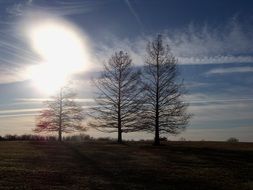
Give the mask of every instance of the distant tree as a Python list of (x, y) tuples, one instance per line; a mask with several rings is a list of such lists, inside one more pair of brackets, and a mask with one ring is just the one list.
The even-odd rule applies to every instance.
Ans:
[(143, 103), (141, 96), (140, 79), (140, 72), (133, 68), (132, 60), (128, 54), (121, 51), (111, 56), (108, 63), (104, 63), (104, 70), (99, 78), (93, 81), (97, 89), (97, 96), (95, 100), (98, 105), (92, 109), (90, 114), (91, 118), (89, 125), (101, 131), (110, 133), (117, 132), (118, 134), (118, 143), (122, 143), (122, 133), (126, 133), (135, 131), (139, 130), (139, 126), (141, 107)]
[(8, 140), (9, 141), (13, 141), (17, 139), (17, 135), (12, 135), (8, 134), (6, 135), (5, 135), (4, 139)]
[(227, 142), (232, 143), (240, 142), (238, 141), (240, 140), (234, 137), (231, 137), (227, 139)]
[(178, 141), (183, 141), (183, 142), (187, 140), (183, 137), (181, 137), (181, 139), (180, 137)]
[(78, 131), (85, 131), (86, 129), (82, 124), (83, 118), (84, 120), (83, 110), (81, 106), (77, 104), (74, 100), (76, 94), (72, 92), (69, 88), (65, 87), (64, 87), (60, 89), (59, 93), (55, 96), (52, 97), (52, 100), (46, 101), (45, 104), (47, 107), (46, 109), (42, 110), (37, 118), (36, 129), (35, 127), (34, 132), (38, 133), (43, 132), (58, 132), (58, 140), (62, 142), (62, 133), (68, 133)]
[(144, 122), (145, 130), (151, 132), (155, 133), (154, 145), (160, 145), (160, 134), (176, 134), (182, 131), (185, 127), (189, 120), (190, 116), (186, 111), (187, 107), (187, 104), (183, 102), (182, 98), (183, 90), (183, 82), (177, 83), (177, 78), (178, 74), (177, 67), (177, 60), (170, 51), (169, 46), (164, 44), (161, 35), (158, 35), (152, 42), (148, 42), (147, 46), (147, 50), (146, 65), (144, 71), (144, 82), (146, 99), (145, 108), (145, 117)]
[(86, 134), (83, 134), (81, 133), (77, 135), (67, 136), (63, 138), (65, 142), (66, 141), (76, 141), (80, 142), (87, 141), (92, 141), (96, 140), (92, 137)]

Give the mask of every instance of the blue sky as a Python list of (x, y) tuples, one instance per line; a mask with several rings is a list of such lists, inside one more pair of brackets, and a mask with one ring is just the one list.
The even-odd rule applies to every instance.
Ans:
[[(89, 80), (101, 67), (103, 63), (114, 51), (121, 50), (128, 51), (136, 65), (144, 65), (145, 47), (147, 40), (158, 33), (162, 33), (174, 54), (178, 58), (181, 75), (185, 82), (188, 93), (185, 97), (190, 103), (189, 111), (194, 114), (190, 126), (180, 136), (168, 138), (175, 139), (183, 137), (189, 140), (225, 140), (230, 137), (236, 137), (243, 141), (253, 141), (253, 44), (253, 2), (249, 0), (242, 1), (238, 0), (146, 0), (78, 0), (68, 1), (54, 0), (50, 1), (42, 0), (13, 0), (7, 1), (1, 0), (0, 5), (0, 117), (0, 135), (30, 133), (35, 124), (35, 116), (42, 107), (42, 101), (49, 96), (35, 88), (26, 72), (28, 67), (39, 63), (40, 57), (31, 47), (29, 41), (23, 34), (23, 30), (31, 20), (57, 19), (68, 23), (75, 27), (86, 42), (86, 47), (89, 54), (89, 69), (84, 72), (73, 75), (73, 83), (77, 86), (80, 102), (85, 106), (91, 105), (92, 91), (94, 90), (90, 84)], [(152, 135), (140, 134), (131, 134), (124, 137), (131, 138), (152, 138)], [(86, 133), (96, 136), (109, 136), (91, 130)]]

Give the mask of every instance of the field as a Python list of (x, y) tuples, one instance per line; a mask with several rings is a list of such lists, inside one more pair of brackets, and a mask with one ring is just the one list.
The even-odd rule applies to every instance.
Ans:
[(130, 142), (123, 145), (119, 145), (111, 142), (95, 142), (73, 143), (12, 141), (4, 141), (0, 143), (0, 189), (71, 189), (123, 189), (136, 189), (197, 190), (203, 189), (207, 190), (222, 189), (248, 190), (253, 189), (253, 143), (248, 143), (203, 142), (168, 142), (162, 146), (156, 147), (146, 142)]

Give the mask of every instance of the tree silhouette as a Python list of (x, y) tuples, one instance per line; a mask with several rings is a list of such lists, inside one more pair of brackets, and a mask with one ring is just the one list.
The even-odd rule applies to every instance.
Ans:
[(85, 131), (86, 129), (82, 124), (82, 122), (84, 118), (83, 111), (82, 107), (75, 102), (74, 99), (76, 95), (69, 88), (65, 87), (64, 87), (60, 89), (59, 93), (55, 96), (52, 97), (52, 100), (48, 101), (45, 102), (45, 103), (47, 107), (46, 109), (42, 110), (37, 118), (36, 125), (36, 129), (35, 127), (34, 132), (38, 133), (43, 132), (58, 132), (58, 140), (62, 142), (62, 133), (68, 133), (78, 131)]
[(92, 119), (89, 123), (90, 126), (95, 128), (101, 131), (110, 133), (117, 132), (118, 134), (118, 143), (122, 143), (122, 133), (126, 133), (135, 131), (139, 130), (138, 122), (140, 119), (141, 108), (143, 103), (141, 96), (140, 79), (140, 72), (134, 69), (132, 63), (130, 56), (122, 51), (120, 51), (111, 56), (108, 63), (104, 63), (104, 70), (99, 78), (93, 81), (98, 91), (96, 99), (97, 106), (92, 109), (90, 114)]
[(154, 144), (159, 146), (160, 142), (160, 134), (168, 133), (171, 134), (176, 134), (183, 130), (188, 122), (191, 115), (186, 113), (187, 104), (182, 101), (183, 83), (177, 83), (176, 79), (178, 75), (177, 68), (177, 60), (170, 51), (169, 46), (163, 44), (162, 36), (158, 35), (152, 42), (148, 42), (147, 46), (147, 50), (146, 65), (144, 71), (144, 78), (145, 94), (146, 98), (144, 119), (143, 121), (146, 131), (153, 132), (155, 133), (155, 137)]

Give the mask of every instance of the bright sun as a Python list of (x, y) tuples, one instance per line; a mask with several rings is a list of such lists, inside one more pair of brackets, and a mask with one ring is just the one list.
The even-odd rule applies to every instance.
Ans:
[(42, 61), (40, 64), (30, 67), (28, 73), (29, 76), (37, 88), (46, 93), (50, 94), (56, 91), (61, 87), (65, 85), (71, 75), (76, 72), (79, 72), (84, 69), (85, 62), (87, 62), (87, 58), (85, 49), (83, 41), (80, 34), (73, 28), (65, 23), (49, 21), (45, 21), (38, 24), (33, 24), (28, 30), (28, 35), (30, 39), (32, 47), (37, 54), (41, 57)]

